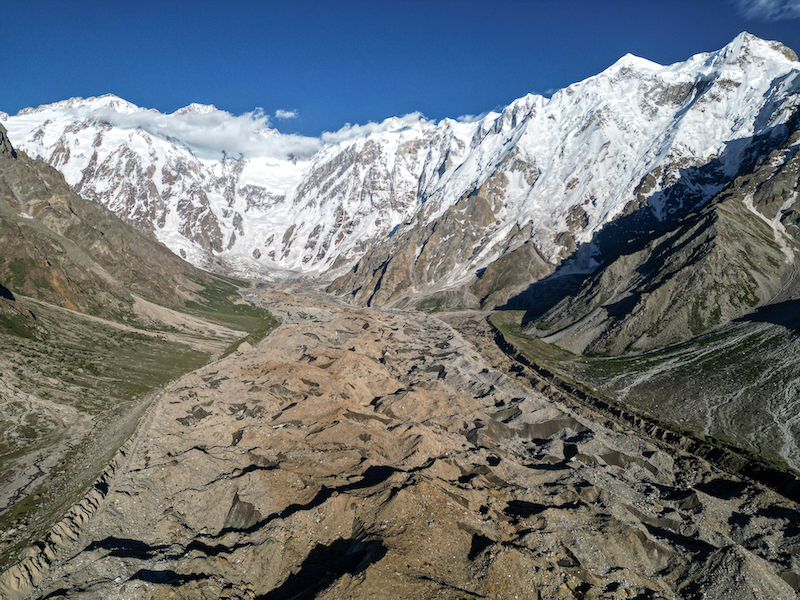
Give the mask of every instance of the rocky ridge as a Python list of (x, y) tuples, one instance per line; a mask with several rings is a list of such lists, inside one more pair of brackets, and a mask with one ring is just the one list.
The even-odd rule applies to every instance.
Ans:
[(58, 171), (43, 162), (30, 159), (25, 153), (14, 150), (4, 127), (0, 125), (0, 237), (5, 250), (0, 265), (0, 282), (12, 292), (31, 296), (81, 312), (118, 318), (131, 314), (135, 294), (166, 304), (182, 305), (211, 278), (180, 259), (162, 245), (136, 231), (102, 206), (85, 200), (75, 194)]
[(659, 237), (628, 236), (619, 221), (609, 228), (597, 245), (627, 246), (586, 281), (576, 293), (564, 299), (530, 326), (529, 331), (576, 353), (618, 355), (627, 351), (648, 350), (665, 346), (705, 332), (750, 313), (757, 307), (790, 299), (800, 291), (797, 270), (800, 230), (797, 225), (800, 214), (800, 131), (797, 127), (800, 117), (798, 112), (793, 118), (782, 142), (772, 139), (773, 149), (768, 156), (750, 171), (741, 175), (704, 207), (687, 215)]

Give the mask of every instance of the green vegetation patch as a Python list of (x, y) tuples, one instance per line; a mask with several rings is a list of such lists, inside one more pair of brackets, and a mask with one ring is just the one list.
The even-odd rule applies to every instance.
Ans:
[(444, 300), (440, 297), (431, 296), (425, 298), (418, 303), (416, 308), (421, 311), (429, 313), (442, 312), (444, 305)]
[(549, 344), (536, 337), (523, 333), (522, 322), (524, 311), (499, 311), (493, 313), (490, 318), (491, 323), (501, 331), (517, 349), (537, 364), (541, 364), (555, 370), (560, 370), (555, 368), (560, 363), (576, 360), (576, 355), (553, 344)]
[(37, 331), (34, 325), (22, 315), (8, 315), (0, 312), (0, 334), (8, 334), (25, 338), (34, 339), (37, 337)]
[(12, 286), (18, 289), (22, 289), (32, 270), (36, 269), (36, 264), (31, 259), (25, 258), (14, 258), (8, 265), (8, 269), (11, 273), (12, 281)]
[(198, 283), (206, 287), (197, 294), (203, 298), (204, 302), (188, 301), (182, 311), (190, 314), (226, 325), (235, 329), (247, 332), (247, 337), (234, 343), (222, 356), (226, 356), (234, 351), (239, 345), (245, 341), (256, 343), (262, 339), (279, 324), (278, 320), (264, 308), (237, 302), (240, 298), (238, 289), (248, 286), (247, 282), (228, 277), (215, 276), (210, 282), (203, 281)]
[(226, 357), (236, 351), (241, 344), (245, 342), (255, 345), (279, 325), (279, 321), (270, 313), (264, 309), (250, 306), (250, 308), (261, 312), (256, 315), (257, 319), (250, 332), (246, 337), (234, 343), (222, 354), (220, 358)]
[[(26, 521), (26, 516), (38, 509), (41, 502), (41, 496), (38, 494), (28, 496), (16, 503), (0, 516), (0, 532), (19, 529), (20, 528), (27, 528)], [(3, 545), (0, 545), (0, 567), (4, 567), (8, 562), (9, 557), (14, 556), (29, 544), (29, 537), (24, 537), (18, 541), (10, 541)]]
[(208, 355), (182, 344), (165, 340), (160, 337), (122, 330), (43, 305), (36, 308), (40, 321), (50, 333), (46, 340), (39, 340), (30, 336), (0, 335), (0, 351), (8, 361), (20, 389), (36, 390), (36, 394), (74, 407), (91, 414), (97, 414), (154, 388), (186, 372), (196, 369), (207, 362)]

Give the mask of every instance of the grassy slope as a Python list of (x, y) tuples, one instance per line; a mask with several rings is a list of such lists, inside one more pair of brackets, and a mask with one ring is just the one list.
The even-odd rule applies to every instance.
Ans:
[[(64, 460), (80, 472), (66, 482), (69, 466), (62, 476), (57, 475), (0, 514), (0, 567), (12, 560), (23, 547), (39, 536), (75, 502), (133, 430), (139, 418), (125, 418), (133, 410), (140, 410), (138, 399), (163, 384), (205, 364), (210, 357), (185, 345), (163, 339), (152, 325), (140, 331), (127, 331), (37, 302), (28, 304), (36, 315), (37, 323), (47, 331), (44, 337), (34, 335), (23, 319), (8, 319), (0, 324), (0, 377), (21, 395), (29, 394), (60, 406), (73, 408), (103, 424), (119, 424), (120, 431), (101, 443), (81, 441)], [(225, 353), (231, 353), (243, 340), (258, 341), (279, 323), (269, 312), (261, 308), (239, 303), (237, 290), (248, 282), (220, 277), (214, 277), (199, 294), (203, 299), (175, 309), (246, 332), (247, 336), (233, 343)], [(48, 447), (70, 433), (45, 410), (31, 407), (15, 398), (5, 403), (0, 420), (0, 478), (6, 479), (11, 461), (16, 457)], [(14, 535), (3, 535), (10, 530), (18, 530)]]
[(192, 315), (222, 323), (236, 329), (246, 331), (248, 335), (230, 346), (221, 356), (226, 356), (232, 352), (243, 342), (257, 343), (278, 325), (278, 320), (265, 309), (253, 305), (231, 302), (232, 298), (237, 295), (237, 290), (248, 285), (245, 281), (228, 277), (216, 276), (212, 282), (202, 282), (205, 287), (199, 294), (203, 298), (203, 303), (193, 301), (187, 302), (185, 307), (179, 309)]
[(667, 348), (612, 358), (578, 356), (522, 332), (520, 325), (523, 313), (519, 310), (493, 313), (491, 320), (519, 350), (534, 362), (585, 388), (598, 390), (602, 395), (622, 401), (647, 414), (651, 414), (677, 432), (685, 432), (720, 445), (730, 445), (758, 455), (777, 465), (794, 467), (797, 459), (797, 441), (800, 437), (800, 409), (791, 410), (792, 403), (786, 401), (785, 395), (795, 390), (800, 379), (800, 367), (796, 360), (800, 342), (783, 328), (760, 323), (742, 322)]

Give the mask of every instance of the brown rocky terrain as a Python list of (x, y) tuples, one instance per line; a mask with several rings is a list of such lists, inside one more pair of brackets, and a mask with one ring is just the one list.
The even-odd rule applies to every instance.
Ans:
[(265, 341), (210, 364), (164, 387), (135, 433), (82, 501), (14, 566), (0, 576), (0, 589), (6, 598), (721, 598), (795, 598), (800, 579), (800, 511), (793, 501), (612, 420), (595, 420), (492, 367), (505, 359), (487, 339), (474, 345), (441, 319), (424, 314), (353, 308), (293, 292), (262, 291), (261, 301), (283, 322)]
[(3, 251), (0, 260), (0, 568), (5, 567), (24, 545), (44, 534), (82, 494), (130, 435), (150, 400), (148, 391), (217, 357), (248, 332), (263, 335), (273, 321), (266, 313), (231, 300), (239, 282), (201, 272), (172, 254), (167, 248), (132, 229), (106, 209), (77, 197), (54, 168), (14, 150), (0, 125), (0, 239)]
[(189, 299), (198, 299), (197, 293), (214, 281), (210, 276), (183, 261), (158, 242), (136, 231), (102, 206), (82, 199), (71, 190), (60, 173), (42, 161), (30, 159), (25, 153), (14, 150), (7, 137), (5, 128), (0, 124), (0, 238), (4, 251), (0, 263), (0, 283), (14, 293), (27, 295), (81, 312), (119, 319), (135, 319), (132, 307), (135, 294), (163, 304), (182, 305)]

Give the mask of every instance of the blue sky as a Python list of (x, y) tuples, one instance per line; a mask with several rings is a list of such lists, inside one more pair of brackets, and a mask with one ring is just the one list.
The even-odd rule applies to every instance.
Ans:
[(365, 123), (418, 111), (433, 119), (482, 113), (504, 105), (528, 92), (546, 94), (599, 72), (628, 52), (665, 64), (722, 47), (744, 29), (766, 39), (777, 39), (800, 53), (800, 0), (403, 0), (384, 2), (377, 0), (223, 2), (151, 0), (133, 2), (64, 0), (5, 2), (0, 27), (3, 64), (0, 86), (0, 110), (13, 114), (22, 108), (82, 96), (112, 93), (141, 106), (169, 113), (192, 102), (211, 104), (237, 115), (261, 108), (281, 132), (316, 136), (351, 123)]

